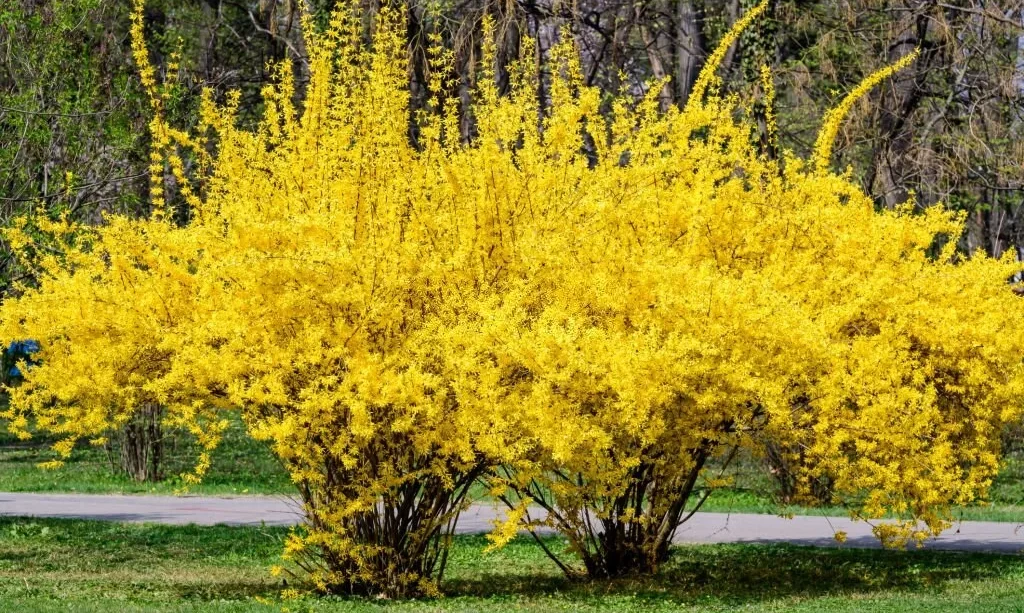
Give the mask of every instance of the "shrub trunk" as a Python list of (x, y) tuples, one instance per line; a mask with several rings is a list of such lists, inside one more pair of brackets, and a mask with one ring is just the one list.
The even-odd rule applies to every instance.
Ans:
[[(582, 473), (574, 475), (555, 472), (551, 478), (563, 481), (576, 490), (572, 499), (554, 497), (534, 480), (526, 488), (514, 489), (519, 499), (528, 497), (547, 514), (547, 522), (568, 540), (570, 550), (578, 556), (584, 567), (580, 569), (553, 552), (531, 531), (548, 556), (570, 577), (611, 578), (632, 575), (654, 573), (669, 557), (669, 549), (678, 527), (687, 520), (702, 506), (709, 492), (698, 495), (698, 479), (710, 455), (709, 448), (693, 451), (691, 468), (682, 471), (673, 470), (656, 461), (642, 462), (631, 471), (628, 487), (621, 494), (610, 497), (590, 494), (601, 489), (588, 486)], [(515, 484), (515, 479), (507, 472), (502, 481)], [(515, 500), (506, 498), (505, 502), (511, 509), (516, 506)]]
[(131, 479), (138, 482), (156, 482), (163, 479), (164, 439), (162, 425), (163, 407), (156, 403), (146, 403), (139, 410), (114, 438), (112, 460), (116, 457), (118, 468)]
[[(399, 438), (366, 451), (366, 466), (348, 469), (344, 463), (326, 455), (318, 469), (323, 477), (299, 482), (299, 488), (307, 522), (296, 534), (303, 543), (300, 552), (291, 558), (323, 592), (335, 594), (396, 598), (438, 595), (454, 528), (471, 486), (482, 472), (477, 465), (459, 466), (416, 454), (410, 441)], [(308, 466), (303, 469), (291, 465), (291, 473), (308, 474)]]

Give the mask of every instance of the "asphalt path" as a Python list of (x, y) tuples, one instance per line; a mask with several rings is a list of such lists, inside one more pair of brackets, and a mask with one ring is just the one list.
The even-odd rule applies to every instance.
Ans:
[[(146, 522), (183, 525), (293, 525), (301, 520), (300, 504), (287, 497), (259, 496), (227, 497), (0, 493), (0, 515), (54, 518), (71, 518), (127, 522)], [(677, 530), (676, 543), (753, 543), (876, 548), (880, 546), (868, 523), (843, 517), (797, 516), (790, 519), (771, 515), (699, 512)], [(924, 549), (1024, 554), (1024, 523), (963, 521), (956, 524), (937, 538), (926, 541)], [(456, 532), (467, 534), (487, 532), (505, 514), (500, 507), (477, 503), (460, 516)], [(847, 532), (845, 544), (838, 543), (833, 535), (838, 531)]]

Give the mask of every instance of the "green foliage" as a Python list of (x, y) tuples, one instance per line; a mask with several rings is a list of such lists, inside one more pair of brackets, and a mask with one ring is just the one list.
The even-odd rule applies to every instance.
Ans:
[[(127, 21), (127, 14), (97, 0), (71, 0), (40, 7), (34, 3), (14, 2), (0, 17), (0, 40), (6, 42), (7, 52), (0, 52), (0, 64), (5, 69), (0, 77), (0, 141), (7, 145), (0, 150), (0, 168), (8, 169), (0, 193), (14, 201), (28, 202), (38, 198), (51, 207), (58, 202), (73, 208), (88, 205), (63, 192), (66, 187), (64, 173), (71, 172), (80, 181), (105, 181), (113, 185), (124, 177), (111, 176), (143, 149), (146, 106), (134, 79), (127, 78), (123, 45), (109, 25)], [(138, 206), (138, 195), (123, 189), (116, 194), (89, 194), (114, 199), (103, 208), (122, 210)]]
[[(29, 209), (69, 212), (78, 219), (97, 221), (102, 211), (137, 212), (142, 206), (140, 186), (144, 185), (142, 158), (148, 140), (145, 129), (148, 110), (136, 80), (125, 71), (130, 67), (119, 31), (126, 32), (127, 15), (113, 3), (85, 0), (40, 3), (14, 0), (0, 12), (0, 220)], [(0, 290), (25, 271), (11, 268), (7, 246), (0, 246)]]
[[(72, 218), (98, 224), (107, 212), (136, 215), (146, 212), (150, 107), (137, 78), (128, 43), (130, 11), (127, 3), (98, 0), (5, 0), (0, 7), (0, 223), (31, 209), (70, 214)], [(161, 76), (176, 73), (168, 83), (169, 98), (164, 112), (180, 126), (194, 126), (198, 116), (197, 92), (204, 86), (211, 86), (218, 96), (235, 87), (242, 93), (241, 120), (252, 118), (259, 109), (258, 94), (267, 77), (266, 61), (282, 57), (273, 40), (255, 31), (247, 5), (229, 5), (216, 11), (210, 3), (187, 0), (153, 0), (146, 15), (146, 30), (152, 45), (152, 59)], [(6, 290), (12, 279), (22, 278), (27, 271), (15, 267), (8, 246), (0, 242), (0, 291)], [(175, 62), (178, 70), (167, 70)]]

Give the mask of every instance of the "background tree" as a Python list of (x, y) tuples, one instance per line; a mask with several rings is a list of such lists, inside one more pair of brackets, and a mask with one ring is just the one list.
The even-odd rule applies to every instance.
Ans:
[[(918, 46), (923, 50), (915, 64), (857, 106), (838, 146), (837, 164), (852, 166), (859, 181), (883, 206), (893, 207), (913, 192), (920, 207), (938, 203), (969, 212), (969, 229), (961, 247), (997, 255), (1020, 239), (1020, 139), (1022, 99), (1022, 4), (1017, 0), (945, 2), (856, 0), (841, 3), (800, 0), (770, 0), (765, 16), (731, 46), (720, 70), (727, 87), (756, 107), (761, 91), (759, 72), (763, 63), (773, 67), (780, 129), (778, 148), (807, 154), (824, 111), (866, 75)], [(128, 15), (124, 6), (91, 0), (65, 2), (18, 0), (5, 7), (0, 24), (0, 102), (0, 140), (8, 160), (0, 197), (10, 210), (41, 199), (51, 206), (68, 206), (85, 219), (107, 208), (143, 208), (146, 110), (126, 63)], [(485, 14), (494, 20), (497, 33), (495, 77), (502, 92), (508, 88), (508, 60), (518, 55), (523, 35), (537, 40), (534, 53), (545, 59), (562, 26), (569, 26), (581, 51), (585, 84), (600, 87), (608, 97), (624, 90), (639, 97), (654, 79), (669, 77), (660, 94), (661, 105), (685, 103), (701, 66), (724, 32), (755, 3), (751, 0), (669, 0), (556, 2), (537, 0), (442, 3), (409, 0), (406, 40), (414, 54), (410, 74), (414, 109), (427, 103), (427, 40), (436, 33), (455, 54), (458, 75), (447, 94), (466, 106), (481, 50), (480, 23)], [(259, 91), (268, 80), (267, 62), (289, 57), (297, 69), (297, 91), (302, 92), (308, 60), (299, 26), (305, 14), (323, 26), (334, 0), (158, 0), (146, 9), (157, 69), (164, 71), (177, 51), (175, 81), (181, 86), (172, 111), (186, 124), (196, 122), (196, 95), (202, 87), (213, 87), (219, 99), (232, 88), (241, 90), (240, 119), (252, 121), (259, 115)], [(367, 18), (378, 10), (379, 2), (368, 0), (359, 5)], [(81, 41), (78, 47), (50, 45), (55, 36)], [(73, 195), (64, 196), (63, 182), (67, 172), (73, 173)], [(473, 119), (464, 113), (461, 122), (464, 139), (472, 132)], [(548, 104), (546, 76), (538, 87), (542, 106)], [(763, 118), (759, 121), (763, 148), (770, 147)]]

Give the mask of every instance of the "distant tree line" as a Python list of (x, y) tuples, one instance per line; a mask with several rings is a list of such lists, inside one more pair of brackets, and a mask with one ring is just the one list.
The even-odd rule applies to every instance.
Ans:
[[(881, 207), (895, 207), (914, 195), (918, 207), (940, 203), (968, 214), (968, 232), (961, 240), (964, 251), (983, 250), (996, 256), (1024, 240), (1024, 3), (1019, 0), (849, 0), (845, 1), (771, 0), (767, 14), (732, 47), (720, 72), (728, 89), (762, 115), (762, 66), (770, 67), (777, 96), (779, 139), (769, 138), (764, 120), (760, 122), (764, 150), (775, 157), (788, 150), (806, 155), (824, 111), (866, 75), (916, 47), (922, 52), (913, 65), (859, 103), (838, 142), (836, 163), (848, 167)], [(107, 0), (10, 0), (0, 11), (0, 218), (6, 219), (28, 208), (43, 207), (99, 222), (104, 211), (147, 211), (147, 108), (129, 55), (129, 4)], [(414, 105), (426, 101), (429, 36), (440, 35), (462, 69), (449, 92), (466, 105), (481, 51), (480, 25), (485, 15), (493, 16), (499, 33), (496, 76), (500, 91), (508, 87), (507, 61), (519, 54), (523, 37), (533, 37), (542, 60), (563, 30), (571, 32), (584, 57), (585, 80), (612, 95), (624, 90), (640, 95), (664, 78), (660, 99), (665, 106), (686, 101), (706, 57), (722, 34), (754, 4), (753, 0), (408, 0), (408, 42), (413, 61), (409, 76)], [(147, 5), (146, 23), (156, 66), (176, 86), (169, 112), (183, 126), (196, 122), (199, 90), (209, 86), (220, 96), (238, 89), (242, 120), (258, 115), (261, 89), (272, 78), (271, 63), (288, 57), (297, 64), (301, 86), (306, 53), (300, 25), (305, 17), (322, 24), (335, 0), (154, 0)], [(18, 277), (6, 248), (0, 248), (0, 286)], [(379, 8), (379, 0), (365, 1), (366, 24)], [(464, 115), (461, 127), (467, 137), (474, 130), (472, 117)]]

